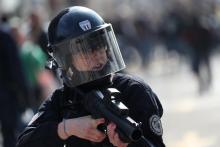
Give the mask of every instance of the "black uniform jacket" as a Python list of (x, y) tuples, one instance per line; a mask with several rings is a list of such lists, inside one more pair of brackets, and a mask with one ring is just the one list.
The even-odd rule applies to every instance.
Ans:
[[(95, 143), (72, 136), (65, 141), (60, 139), (58, 135), (57, 130), (58, 123), (62, 121), (64, 117), (65, 118), (74, 118), (82, 116), (89, 115), (89, 113), (85, 110), (80, 102), (81, 97), (77, 93), (74, 89), (71, 89), (64, 86), (64, 87), (55, 91), (50, 98), (45, 101), (39, 109), (38, 113), (34, 116), (29, 124), (25, 130), (21, 134), (18, 139), (17, 147), (63, 147), (65, 143), (67, 147), (102, 147), (107, 146), (105, 141), (99, 143)], [(162, 107), (157, 97), (148, 85), (147, 85), (141, 80), (137, 78), (127, 75), (117, 73), (114, 76), (112, 84), (111, 84), (106, 87), (112, 87), (116, 88), (121, 92), (122, 96), (121, 100), (129, 109), (129, 116), (137, 122), (142, 122), (141, 128), (142, 127), (144, 136), (156, 147), (163, 147), (165, 146), (162, 139), (162, 128), (160, 119), (163, 113)], [(142, 140), (129, 144), (129, 147), (146, 147)]]

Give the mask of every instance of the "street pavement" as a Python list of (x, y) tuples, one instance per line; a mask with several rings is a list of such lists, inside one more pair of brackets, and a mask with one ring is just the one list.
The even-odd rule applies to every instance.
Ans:
[[(213, 73), (213, 82), (211, 87), (209, 91), (201, 95), (198, 92), (197, 80), (192, 73), (188, 64), (187, 60), (179, 58), (170, 56), (164, 57), (164, 55), (156, 57), (152, 63), (145, 69), (139, 66), (130, 67), (129, 70), (130, 73), (142, 77), (151, 87), (156, 93), (160, 99), (164, 108), (164, 114), (162, 120), (164, 132), (164, 141), (168, 147), (220, 147), (220, 114), (218, 114), (220, 111), (220, 71), (219, 67), (220, 61), (220, 56), (217, 54), (212, 57), (211, 61), (211, 65)], [(160, 57), (160, 60), (157, 59)]]

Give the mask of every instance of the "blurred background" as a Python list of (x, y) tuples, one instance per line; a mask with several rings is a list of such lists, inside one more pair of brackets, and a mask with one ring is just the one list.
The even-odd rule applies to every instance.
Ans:
[(112, 23), (123, 56), (127, 66), (125, 72), (141, 77), (149, 84), (159, 97), (164, 107), (164, 114), (162, 119), (164, 131), (164, 141), (167, 147), (220, 147), (220, 106), (220, 71), (219, 67), (220, 59), (220, 0), (106, 0), (105, 1), (97, 0), (88, 1), (82, 0), (0, 0), (0, 125), (1, 129), (0, 142), (0, 147), (13, 147), (13, 143), (19, 132), (23, 130), (41, 103), (53, 90), (62, 85), (59, 75), (56, 71), (48, 71), (44, 66), (49, 56), (46, 51), (47, 45), (47, 28), (50, 20), (62, 9), (68, 6), (79, 5), (91, 8), (98, 12), (107, 22)]

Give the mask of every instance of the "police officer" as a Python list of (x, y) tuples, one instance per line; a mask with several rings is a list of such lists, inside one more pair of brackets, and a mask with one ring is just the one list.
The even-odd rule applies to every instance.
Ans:
[[(160, 119), (162, 117), (163, 111), (161, 104), (152, 89), (140, 79), (127, 75), (115, 73), (125, 68), (125, 65), (120, 52), (111, 24), (106, 23), (97, 13), (90, 9), (79, 6), (74, 6), (61, 11), (51, 22), (48, 29), (49, 51), (54, 59), (51, 62), (52, 67), (57, 66), (61, 73), (64, 83), (62, 88), (56, 90), (40, 107), (38, 113), (34, 116), (29, 124), (22, 134), (18, 137), (17, 147), (46, 147), (50, 146), (57, 147), (62, 147), (66, 144), (66, 147), (100, 147), (104, 146), (133, 147), (142, 147), (146, 146), (161, 147), (165, 146), (162, 139), (162, 127)], [(83, 98), (78, 92), (79, 90), (85, 94), (94, 89), (102, 89), (112, 87), (118, 89), (121, 93), (121, 100), (129, 109), (130, 117), (138, 122), (142, 122), (141, 128), (145, 137), (148, 141), (148, 146), (142, 141), (127, 143), (122, 140), (116, 130), (117, 126), (112, 122), (108, 122), (106, 134), (97, 129), (98, 125), (103, 124), (106, 120), (103, 118), (94, 119), (88, 111), (84, 107), (82, 103)]]

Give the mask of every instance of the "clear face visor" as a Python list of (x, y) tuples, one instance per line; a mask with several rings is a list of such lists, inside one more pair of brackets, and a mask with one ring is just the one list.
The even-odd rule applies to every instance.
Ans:
[(86, 83), (96, 80), (121, 70), (125, 68), (125, 65), (111, 25), (107, 24), (102, 28), (93, 32), (72, 39), (66, 40), (58, 44), (54, 45), (55, 50), (53, 54), (54, 57), (62, 71), (63, 80), (68, 86), (73, 87)]

